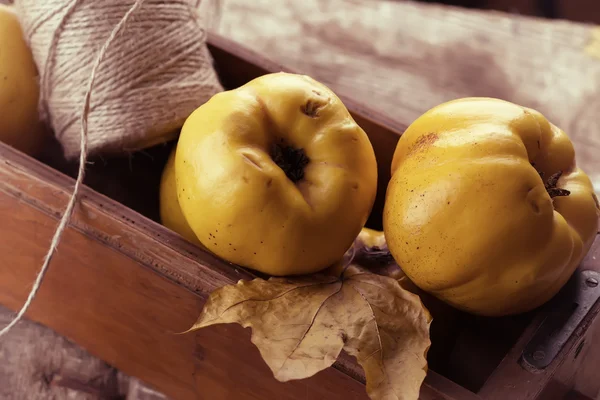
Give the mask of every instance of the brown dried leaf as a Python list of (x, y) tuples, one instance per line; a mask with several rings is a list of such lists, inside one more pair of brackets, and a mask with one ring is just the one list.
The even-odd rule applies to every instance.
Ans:
[(198, 320), (190, 330), (223, 323), (236, 323), (252, 329), (252, 342), (256, 345), (265, 361), (279, 381), (307, 378), (332, 365), (343, 349), (356, 358), (365, 371), (367, 380), (367, 392), (372, 399), (417, 399), (427, 369), (426, 354), (430, 345), (429, 332), (431, 317), (417, 296), (403, 289), (395, 279), (375, 274), (355, 264), (344, 266), (342, 277), (322, 274), (290, 279), (283, 278), (255, 279), (220, 288), (211, 294)]

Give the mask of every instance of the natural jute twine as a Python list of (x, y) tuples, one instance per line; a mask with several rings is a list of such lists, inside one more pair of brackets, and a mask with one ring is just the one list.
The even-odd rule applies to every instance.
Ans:
[[(222, 89), (212, 64), (212, 60), (206, 46), (206, 31), (199, 12), (200, 0), (144, 0), (144, 5), (130, 18), (124, 31), (105, 52), (105, 58), (96, 71), (97, 78), (88, 116), (88, 155), (121, 154), (125, 151), (134, 151), (174, 138), (179, 128), (192, 111)], [(62, 145), (66, 158), (76, 160), (80, 145), (78, 122), (86, 87), (99, 49), (135, 1), (127, 0), (16, 0), (15, 4), (24, 30), (40, 72), (41, 98), (41, 113)]]
[[(34, 300), (73, 212), (84, 177), (89, 148), (120, 150), (134, 136), (144, 136), (144, 132), (155, 123), (158, 127), (152, 134), (168, 128), (176, 129), (193, 110), (222, 88), (218, 82), (205, 47), (205, 36), (194, 11), (199, 7), (183, 0), (162, 1), (150, 0), (70, 0), (17, 0), (16, 4), (31, 15), (36, 15), (27, 27), (38, 62), (42, 56), (39, 42), (49, 42), (42, 68), (42, 107), (69, 155), (78, 154), (79, 168), (73, 191), (63, 215), (58, 225), (43, 263), (25, 303), (12, 321), (0, 331), (0, 337), (9, 332), (23, 317)], [(99, 19), (107, 18), (100, 25), (105, 26), (107, 20), (116, 22), (105, 36), (93, 30)], [(173, 20), (188, 24), (190, 18), (199, 29), (179, 30)], [(124, 40), (123, 32), (130, 32), (138, 41)], [(57, 44), (59, 35), (64, 36), (63, 49)], [(171, 26), (174, 30), (152, 29), (160, 26)], [(43, 28), (52, 20), (57, 20), (51, 27)], [(104, 43), (97, 51), (96, 43)], [(124, 138), (118, 138), (115, 128)], [(52, 39), (40, 38), (48, 34)]]

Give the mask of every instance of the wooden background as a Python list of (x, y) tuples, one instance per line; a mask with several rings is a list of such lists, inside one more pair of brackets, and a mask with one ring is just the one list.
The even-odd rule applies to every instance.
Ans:
[[(437, 5), (393, 0), (252, 0), (214, 0), (221, 4), (222, 11), (217, 31), (279, 62), (320, 79), (338, 92), (365, 102), (404, 124), (408, 124), (428, 108), (453, 98), (468, 96), (492, 96), (506, 99), (539, 109), (573, 138), (581, 166), (589, 172), (600, 189), (600, 28), (566, 21), (535, 19), (499, 13), (475, 11)], [(0, 342), (0, 399), (26, 398), (85, 399), (105, 399), (109, 390), (114, 396), (127, 396), (126, 377), (49, 330), (36, 324), (25, 322)], [(600, 21), (599, 0), (563, 0), (561, 4), (561, 15), (580, 21)], [(487, 6), (537, 16), (536, 1), (489, 0)], [(0, 324), (4, 325), (12, 314), (0, 307)], [(136, 398), (143, 390), (133, 383), (129, 398)], [(580, 7), (587, 1), (592, 5), (587, 9)]]
[(272, 55), (277, 61), (320, 79), (340, 93), (366, 102), (406, 125), (430, 108), (449, 99), (470, 96), (493, 96), (538, 109), (570, 135), (575, 143), (579, 163), (600, 185), (600, 117), (600, 29), (593, 26), (564, 21), (551, 21), (493, 12), (482, 12), (430, 4), (384, 0), (280, 0), (276, 8), (270, 0), (223, 0), (223, 10), (218, 31), (223, 35), (234, 39), (261, 53)]

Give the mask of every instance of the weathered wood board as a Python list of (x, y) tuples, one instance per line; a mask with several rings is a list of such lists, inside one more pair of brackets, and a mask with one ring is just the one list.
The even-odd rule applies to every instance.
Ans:
[(431, 4), (388, 0), (303, 0), (279, 0), (275, 6), (272, 0), (222, 0), (223, 6), (218, 32), (282, 63), (320, 79), (341, 94), (363, 100), (401, 123), (408, 124), (429, 108), (454, 98), (472, 96), (490, 96), (504, 99), (537, 109), (568, 133), (574, 141), (580, 166), (592, 175), (600, 190), (600, 59), (600, 35), (594, 26), (569, 22), (525, 17), (497, 12), (485, 12)]

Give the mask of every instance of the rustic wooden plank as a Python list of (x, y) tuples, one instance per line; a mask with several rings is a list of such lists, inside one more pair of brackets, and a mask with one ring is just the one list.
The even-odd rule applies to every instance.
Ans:
[[(284, 384), (275, 381), (248, 338), (248, 332), (236, 326), (220, 326), (203, 330), (197, 334), (175, 335), (189, 327), (199, 312), (204, 298), (156, 272), (153, 265), (145, 265), (95, 239), (93, 235), (71, 228), (66, 231), (64, 239), (29, 315), (34, 319), (77, 341), (85, 348), (130, 375), (142, 377), (169, 396), (179, 399), (196, 398), (203, 393), (213, 395), (217, 398), (227, 398), (223, 390), (234, 390), (239, 399), (285, 398), (292, 399), (309, 397), (364, 399), (364, 386), (333, 368), (307, 380)], [(56, 224), (55, 216), (33, 206), (38, 200), (24, 192), (0, 190), (0, 213), (3, 223), (0, 251), (6, 264), (20, 267), (0, 269), (0, 302), (14, 308), (19, 307), (28, 291)], [(88, 218), (95, 213), (98, 219), (112, 216), (98, 207), (83, 204), (76, 213), (78, 218)], [(28, 183), (36, 191), (47, 191), (52, 196), (53, 188), (31, 179)], [(140, 235), (136, 243), (140, 246), (147, 244), (147, 237)], [(345, 393), (339, 393), (337, 387), (346, 387)], [(126, 224), (118, 221), (117, 226)]]
[(575, 143), (579, 163), (600, 186), (600, 166), (596, 161), (600, 146), (600, 119), (596, 117), (600, 106), (600, 59), (591, 56), (584, 50), (592, 38), (593, 26), (575, 23), (528, 18), (496, 12), (474, 11), (437, 5), (385, 0), (332, 0), (328, 2), (281, 0), (275, 8), (270, 0), (257, 0), (250, 3), (243, 0), (223, 0), (224, 7), (218, 32), (259, 52), (269, 55), (285, 65), (303, 71), (328, 84), (340, 94), (359, 99), (403, 124), (408, 124), (429, 108), (450, 99), (469, 96), (489, 96), (502, 98), (538, 109), (570, 135)]

